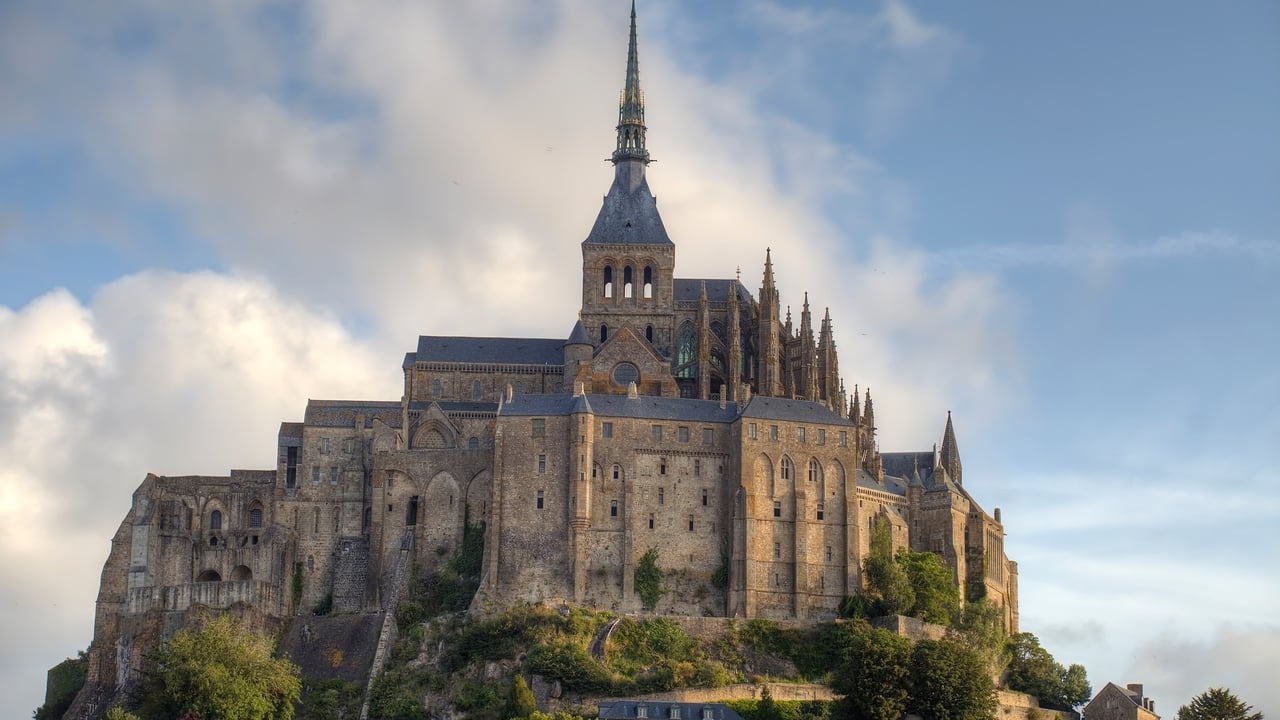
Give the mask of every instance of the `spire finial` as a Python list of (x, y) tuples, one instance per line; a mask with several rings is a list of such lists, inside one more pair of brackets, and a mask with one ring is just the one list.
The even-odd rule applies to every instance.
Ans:
[(617, 131), (617, 146), (612, 156), (612, 161), (615, 165), (624, 160), (637, 160), (647, 165), (650, 160), (645, 145), (644, 100), (639, 81), (635, 1), (632, 1), (629, 42), (625, 85), (620, 104)]

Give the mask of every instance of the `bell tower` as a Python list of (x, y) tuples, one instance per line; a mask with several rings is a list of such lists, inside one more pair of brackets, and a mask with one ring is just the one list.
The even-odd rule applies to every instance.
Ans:
[(635, 5), (633, 0), (625, 84), (619, 103), (616, 147), (610, 159), (616, 175), (589, 235), (582, 243), (583, 273), (581, 320), (596, 349), (624, 327), (628, 327), (664, 357), (673, 356), (675, 247), (666, 232), (645, 176), (650, 159), (646, 144), (643, 95), (639, 80)]

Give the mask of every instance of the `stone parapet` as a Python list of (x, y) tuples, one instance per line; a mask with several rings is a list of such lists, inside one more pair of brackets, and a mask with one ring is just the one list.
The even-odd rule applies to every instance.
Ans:
[(180, 585), (140, 587), (129, 589), (124, 611), (126, 615), (141, 615), (155, 608), (170, 611), (181, 611), (197, 605), (224, 610), (236, 603), (247, 603), (270, 613), (280, 614), (282, 597), (280, 589), (272, 584), (250, 580), (243, 581), (199, 582)]

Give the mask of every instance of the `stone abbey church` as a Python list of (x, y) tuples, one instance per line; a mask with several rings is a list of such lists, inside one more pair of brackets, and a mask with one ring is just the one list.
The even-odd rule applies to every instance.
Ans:
[(369, 614), (393, 608), (412, 573), (440, 569), (460, 546), (467, 525), (484, 528), (483, 571), (473, 610), (519, 601), (575, 604), (622, 613), (644, 611), (632, 578), (643, 555), (656, 547), (666, 589), (653, 613), (811, 619), (834, 617), (843, 598), (858, 591), (871, 528), (881, 517), (889, 521), (895, 546), (941, 554), (962, 588), (983, 589), (1017, 628), (1017, 565), (1005, 556), (999, 509), (988, 515), (967, 492), (950, 416), (934, 450), (889, 453), (879, 450), (871, 392), (846, 394), (829, 312), (816, 319), (805, 296), (797, 324), (783, 306), (767, 248), (759, 287), (754, 292), (737, 279), (695, 279), (676, 276), (676, 250), (645, 177), (649, 163), (633, 9), (624, 88), (618, 114), (613, 183), (583, 241), (580, 316), (565, 319), (566, 338), (421, 336), (403, 361), (404, 392), (400, 400), (311, 400), (300, 422), (282, 422), (274, 467), (218, 477), (148, 475), (136, 491), (103, 570), (90, 663), (90, 685), (124, 684), (141, 665), (147, 648), (199, 608), (232, 609), (277, 623), (331, 601), (333, 613)]

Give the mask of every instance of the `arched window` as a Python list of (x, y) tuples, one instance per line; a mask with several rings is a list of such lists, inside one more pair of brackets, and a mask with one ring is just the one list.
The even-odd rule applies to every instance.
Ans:
[(251, 509), (249, 515), (249, 526), (252, 528), (261, 528), (263, 524), (263, 509), (254, 507), (256, 508)]
[(606, 324), (602, 324), (600, 328), (600, 343), (607, 341), (608, 337), (608, 327)]
[(686, 325), (681, 331), (678, 341), (677, 356), (677, 366), (681, 369), (677, 370), (677, 377), (689, 379), (696, 377), (696, 367), (694, 363), (696, 358), (696, 339), (694, 331), (691, 325)]
[(480, 401), (482, 398), (482, 383), (478, 380), (474, 380), (472, 386), (472, 397), (473, 401)]
[(202, 572), (197, 578), (197, 582), (221, 582), (221, 576), (217, 571), (210, 569)]
[(793, 479), (794, 470), (792, 462), (789, 457), (784, 456), (781, 462), (781, 478), (785, 480), (789, 480)]
[(222, 530), (222, 514), (220, 510), (213, 510), (210, 515), (210, 530)]
[(372, 511), (371, 507), (366, 507), (363, 514), (363, 520), (362, 529), (367, 532), (370, 528), (371, 525)]
[(621, 470), (620, 465), (614, 464), (612, 470), (612, 476), (614, 480), (621, 479)]
[(603, 298), (613, 298), (613, 270), (612, 266), (605, 266), (603, 273)]
[(808, 478), (809, 482), (819, 482), (822, 478), (822, 470), (821, 465), (817, 459), (810, 459), (808, 467)]
[(231, 577), (231, 581), (247, 581), (252, 580), (253, 576), (250, 568), (244, 565), (239, 565), (232, 570)]
[(633, 268), (628, 264), (624, 269), (623, 285), (624, 283), (623, 294), (624, 299), (633, 297), (633, 286), (634, 282), (633, 273)]
[(334, 508), (332, 511), (332, 519), (333, 533), (338, 534), (340, 527), (340, 508)]
[(468, 448), (474, 450), (479, 449), (480, 445), (478, 437), (473, 436), (468, 439)]
[(432, 394), (433, 398), (438, 399), (442, 396), (442, 381), (438, 379), (432, 380)]
[(652, 344), (654, 337), (654, 330), (652, 325), (646, 325), (646, 340)]
[(649, 299), (653, 297), (653, 270), (651, 266), (646, 266), (644, 269), (643, 282), (643, 297)]

